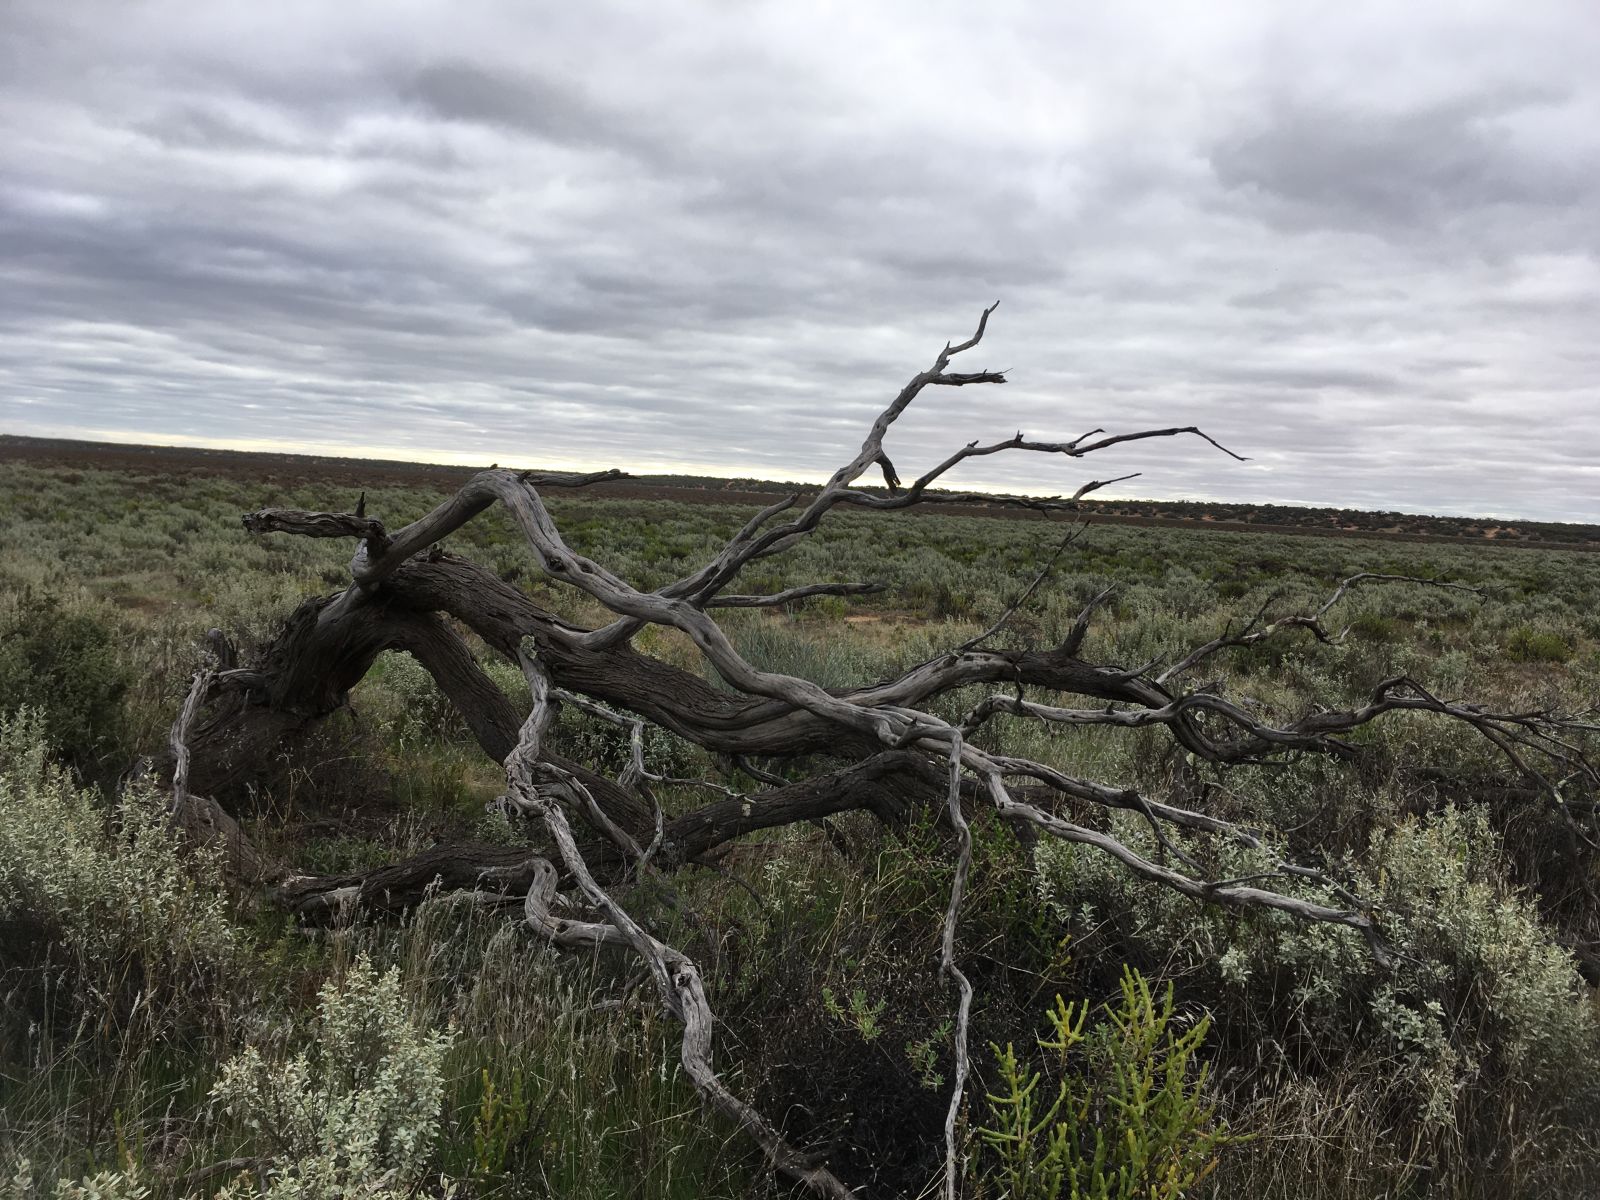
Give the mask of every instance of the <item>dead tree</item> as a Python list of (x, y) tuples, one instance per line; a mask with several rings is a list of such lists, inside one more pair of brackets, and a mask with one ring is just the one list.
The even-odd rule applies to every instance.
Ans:
[[(893, 823), (920, 809), (943, 815), (956, 868), (943, 931), (941, 971), (955, 988), (954, 1078), (946, 1125), (946, 1196), (955, 1196), (960, 1162), (955, 1128), (968, 1072), (967, 1035), (972, 990), (955, 957), (955, 937), (971, 860), (968, 816), (985, 809), (1046, 836), (1091, 845), (1145, 880), (1211, 904), (1280, 910), (1303, 920), (1343, 925), (1386, 956), (1382, 932), (1359, 900), (1313, 870), (1285, 862), (1269, 875), (1239, 881), (1204, 879), (1170, 831), (1260, 845), (1257, 835), (1207, 812), (976, 746), (971, 735), (1000, 713), (1065, 725), (1160, 726), (1191, 756), (1218, 765), (1264, 761), (1292, 752), (1353, 753), (1342, 736), (1393, 711), (1423, 711), (1475, 727), (1565, 815), (1570, 792), (1592, 793), (1599, 778), (1573, 742), (1596, 728), (1578, 717), (1543, 711), (1497, 711), (1437, 697), (1409, 677), (1386, 678), (1356, 710), (1319, 711), (1272, 726), (1213, 684), (1190, 684), (1195, 668), (1233, 649), (1297, 631), (1327, 642), (1338, 637), (1323, 621), (1353, 586), (1403, 582), (1458, 587), (1399, 576), (1354, 575), (1317, 610), (1230, 628), (1173, 663), (1128, 667), (1092, 662), (1081, 651), (1101, 594), (1088, 604), (1060, 645), (999, 650), (988, 644), (1050, 569), (985, 633), (883, 681), (841, 692), (749, 663), (715, 621), (716, 608), (779, 605), (800, 596), (859, 593), (870, 585), (819, 583), (767, 596), (729, 594), (744, 567), (792, 548), (841, 504), (880, 512), (914, 507), (951, 468), (971, 458), (1017, 451), (1076, 459), (1134, 440), (1193, 435), (1238, 458), (1193, 425), (1048, 443), (1023, 436), (962, 447), (907, 485), (900, 480), (883, 444), (895, 421), (926, 387), (1004, 384), (1001, 371), (952, 372), (951, 361), (980, 344), (991, 308), (967, 341), (946, 347), (879, 413), (856, 454), (812, 496), (790, 495), (756, 513), (709, 563), (667, 586), (645, 592), (566, 545), (540, 493), (616, 477), (487, 469), (423, 518), (393, 531), (359, 507), (354, 514), (266, 509), (243, 517), (248, 531), (357, 540), (346, 589), (305, 601), (246, 666), (220, 638), (216, 664), (199, 674), (174, 731), (171, 768), (175, 814), (197, 838), (226, 843), (234, 869), (310, 920), (357, 908), (401, 908), (442, 887), (520, 898), (529, 926), (558, 946), (613, 945), (640, 956), (683, 1029), (682, 1062), (703, 1096), (761, 1144), (773, 1166), (824, 1196), (855, 1195), (824, 1163), (789, 1144), (777, 1128), (724, 1086), (711, 1065), (712, 1012), (695, 962), (645, 929), (619, 902), (616, 882), (645, 871), (665, 876), (748, 834), (858, 810)], [(357, 876), (319, 877), (288, 873), (253, 853), (234, 820), (215, 801), (283, 743), (339, 709), (382, 651), (408, 651), (433, 677), (488, 756), (506, 768), (504, 804), (541, 825), (543, 844), (529, 848), (449, 846)], [(822, 768), (797, 783), (767, 775), (764, 789), (747, 795), (722, 786), (705, 805), (668, 817), (655, 802), (640, 733), (651, 724), (737, 763), (769, 757)], [(568, 623), (483, 567), (439, 549), (438, 542), (496, 503), (511, 515), (548, 579), (579, 590), (614, 616), (598, 629)], [(560, 756), (546, 736), (557, 705), (573, 704), (631, 731), (633, 760), (617, 779)], [(684, 632), (731, 691), (635, 649), (634, 636), (651, 624)], [(464, 627), (521, 670), (533, 705), (526, 719), (481, 668), (459, 630)], [(1137, 813), (1153, 832), (1159, 854), (1143, 855), (1097, 824), (1068, 817), (1087, 808)], [(1014, 504), (1061, 515), (1111, 480), (1091, 480), (1063, 500), (938, 493), (938, 503)], [(933, 715), (928, 702), (954, 689), (988, 685), (996, 690), (957, 723)], [(1338, 904), (1316, 904), (1272, 884), (1317, 879)], [(888, 489), (864, 491), (856, 482), (876, 465)]]

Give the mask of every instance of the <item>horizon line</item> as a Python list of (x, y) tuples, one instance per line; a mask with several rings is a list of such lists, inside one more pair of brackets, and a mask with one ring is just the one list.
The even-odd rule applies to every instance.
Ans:
[[(98, 447), (191, 451), (335, 461), (348, 460), (379, 464), (487, 469), (489, 454), (474, 453), (420, 452), (399, 447), (371, 446), (333, 448), (314, 443), (290, 443), (261, 439), (223, 441), (219, 439), (170, 440), (158, 434), (134, 433), (126, 437), (114, 435), (128, 431), (77, 430), (72, 433), (16, 433), (0, 430), (0, 442), (56, 442)], [(1122, 497), (1088, 496), (1082, 504), (1204, 504), (1354, 512), (1428, 518), (1505, 521), (1520, 524), (1598, 528), (1600, 521), (1560, 520), (1514, 516), (1503, 512), (1481, 510), (1428, 511), (1400, 508), (1361, 508), (1335, 502), (1285, 499), (1266, 501), (1229, 499), (1218, 495), (1187, 494), (1179, 497), (1127, 496)], [(733, 475), (706, 464), (637, 462), (631, 466), (608, 462), (556, 458), (533, 465), (538, 469), (584, 472), (612, 469), (622, 470), (625, 478), (692, 478), (736, 482), (743, 480), (804, 488), (821, 486), (832, 472), (796, 472), (799, 477), (781, 478), (753, 470)], [(930, 495), (959, 491), (1039, 499), (1060, 498), (1064, 493), (1037, 488), (1002, 488), (975, 481), (966, 488), (929, 488)], [(882, 484), (862, 483), (863, 489), (882, 490)]]

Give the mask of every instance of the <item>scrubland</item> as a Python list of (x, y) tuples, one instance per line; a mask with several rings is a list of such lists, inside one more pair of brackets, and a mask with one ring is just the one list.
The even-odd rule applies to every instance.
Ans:
[[(281, 491), (269, 480), (0, 467), (0, 1160), (11, 1196), (738, 1197), (790, 1194), (743, 1137), (705, 1112), (676, 1065), (674, 1028), (634, 963), (548, 949), (503, 908), (443, 895), (402, 918), (303, 929), (176, 842), (136, 763), (160, 749), (211, 627), (259, 640), (305, 595), (345, 585), (348, 544), (245, 535), (238, 514), (264, 505), (352, 509), (336, 482)], [(964, 1116), (969, 1196), (1505, 1197), (1600, 1194), (1600, 1004), (1579, 970), (1600, 966), (1593, 797), (1562, 812), (1468, 726), (1396, 713), (1358, 734), (1355, 762), (1308, 756), (1214, 773), (1151, 730), (1051, 730), (1021, 719), (998, 719), (981, 736), (1018, 753), (1159, 797), (1180, 789), (1244, 825), (1283, 830), (1285, 854), (1336, 875), (1367, 902), (1398, 953), (1384, 966), (1350, 930), (1201, 906), (1132, 878), (1087, 846), (1025, 845), (1001, 822), (981, 819), (959, 950), (974, 984), (975, 1083)], [(630, 908), (698, 957), (719, 1018), (719, 1061), (732, 1085), (869, 1195), (934, 1195), (940, 1182), (952, 998), (936, 967), (951, 861), (933, 824), (888, 831), (859, 814), (740, 845), (715, 867), (630, 889)], [(1436, 693), (1512, 708), (1592, 709), (1600, 698), (1600, 554), (1091, 525), (1000, 638), (1059, 643), (1089, 596), (1117, 585), (1088, 635), (1096, 659), (1134, 666), (1183, 651), (1256, 614), (1315, 606), (1341, 578), (1364, 570), (1456, 579), (1483, 595), (1401, 586), (1355, 591), (1329, 619), (1350, 632), (1338, 646), (1288, 634), (1238, 652), (1215, 666), (1265, 714), (1358, 704), (1380, 678), (1409, 673)], [(1061, 540), (1050, 521), (840, 513), (791, 553), (741, 580), (754, 593), (825, 579), (882, 581), (885, 592), (720, 617), (755, 663), (839, 687), (885, 677), (982, 629), (1020, 592)], [(487, 808), (503, 784), (419, 666), (389, 654), (316, 736), (292, 748), (239, 815), (257, 840), (309, 872), (353, 871), (457, 837), (516, 842), (527, 834)], [(568, 541), (641, 587), (660, 586), (708, 558), (748, 514), (742, 509), (593, 500), (576, 493), (550, 499)], [(552, 587), (493, 512), (450, 542), (577, 622), (602, 616)], [(555, 737), (567, 755), (616, 772), (628, 749), (611, 727), (565, 713)], [(656, 771), (752, 786), (727, 764), (655, 731), (645, 749)], [(1253, 851), (1194, 843), (1211, 879), (1248, 877), (1264, 868)], [(392, 526), (439, 501), (438, 493), (375, 489), (365, 499)], [(649, 628), (642, 647), (698, 671), (688, 642)], [(1149, 849), (1140, 820), (1116, 816), (1122, 840)], [(515, 671), (485, 665), (516, 696)]]

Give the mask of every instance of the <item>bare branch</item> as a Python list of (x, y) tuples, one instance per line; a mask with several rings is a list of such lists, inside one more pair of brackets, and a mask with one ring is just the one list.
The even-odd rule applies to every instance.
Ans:
[(970, 828), (961, 809), (961, 780), (962, 738), (960, 732), (952, 730), (949, 747), (949, 786), (947, 796), (947, 815), (957, 835), (957, 860), (951, 886), (950, 897), (942, 929), (940, 970), (942, 975), (954, 980), (958, 990), (957, 1012), (953, 1036), (955, 1075), (944, 1126), (946, 1150), (945, 1200), (957, 1200), (961, 1172), (957, 1146), (956, 1128), (969, 1069), (968, 1039), (973, 987), (955, 961), (955, 938), (961, 905), (972, 864), (972, 846)]
[(1255, 907), (1279, 910), (1305, 921), (1339, 924), (1359, 931), (1367, 941), (1373, 956), (1382, 965), (1388, 966), (1393, 960), (1377, 926), (1366, 912), (1334, 909), (1280, 893), (1231, 882), (1210, 883), (1196, 880), (1144, 858), (1108, 834), (1072, 823), (1009, 797), (1002, 785), (995, 785), (995, 809), (1003, 816), (1022, 819), (1065, 841), (1091, 845), (1119, 861), (1133, 873), (1198, 900), (1241, 907)]
[(997, 634), (1028, 601), (1042, 584), (1053, 572), (1062, 555), (1081, 533), (1085, 526), (1080, 523), (1069, 530), (1050, 557), (1028, 585), (993, 624), (980, 633), (957, 646), (951, 653), (958, 655), (977, 646)]
[(1092, 597), (1079, 613), (1067, 637), (1060, 648), (1062, 655), (1075, 656), (1079, 653), (1089, 627), (1093, 612), (1097, 608), (1113, 595), (1115, 587), (1107, 587)]
[(1169, 437), (1187, 434), (1199, 437), (1237, 461), (1250, 461), (1247, 457), (1235, 453), (1194, 425), (1137, 432), (1106, 437), (1086, 445), (1081, 444), (1083, 440), (1067, 444), (1072, 449), (1064, 451), (1079, 456), (1094, 452), (1117, 444), (1160, 437)]
[[(1297, 627), (1334, 642), (1322, 620), (1356, 585), (1402, 581), (1472, 592), (1463, 585), (1368, 572), (1350, 577), (1315, 611), (1267, 620), (1266, 605), (1239, 632), (1230, 627), (1160, 674), (1080, 659), (1091, 617), (1111, 591), (1092, 597), (1057, 648), (983, 649), (1039, 591), (1080, 529), (1071, 529), (1029, 585), (983, 633), (890, 679), (844, 690), (759, 666), (743, 656), (709, 610), (780, 605), (812, 595), (849, 596), (880, 590), (870, 583), (815, 583), (764, 595), (723, 595), (744, 566), (794, 547), (840, 504), (887, 512), (929, 501), (932, 486), (965, 460), (1015, 451), (1076, 459), (1133, 441), (1192, 435), (1238, 460), (1243, 459), (1194, 425), (1105, 436), (1098, 428), (1069, 441), (972, 441), (905, 485), (884, 444), (895, 423), (926, 387), (1005, 383), (1005, 371), (951, 371), (951, 360), (981, 343), (992, 306), (966, 341), (945, 346), (876, 417), (856, 453), (804, 504), (793, 495), (762, 508), (697, 572), (647, 593), (566, 544), (538, 488), (583, 485), (619, 476), (482, 470), (426, 515), (391, 534), (358, 503), (356, 514), (267, 509), (244, 518), (249, 530), (360, 539), (345, 592), (305, 603), (252, 665), (197, 680), (172, 735), (174, 806), (183, 807), (195, 759), (219, 779), (339, 706), (382, 651), (412, 652), (461, 711), (483, 749), (505, 763), (508, 805), (541, 822), (548, 849), (441, 848), (365, 877), (289, 881), (282, 893), (297, 911), (330, 915), (348, 904), (396, 905), (439, 880), (500, 903), (521, 893), (527, 925), (555, 945), (627, 947), (648, 966), (664, 1003), (683, 1021), (682, 1063), (702, 1095), (760, 1143), (774, 1165), (822, 1196), (851, 1196), (842, 1183), (725, 1086), (712, 1067), (713, 1016), (696, 963), (646, 930), (606, 886), (645, 871), (658, 879), (746, 834), (857, 809), (889, 822), (942, 801), (954, 838), (955, 870), (941, 934), (940, 975), (956, 984), (955, 1079), (945, 1122), (945, 1197), (955, 1200), (962, 1172), (956, 1135), (968, 1075), (972, 986), (956, 960), (956, 940), (973, 858), (966, 804), (1107, 855), (1137, 876), (1203, 902), (1275, 911), (1360, 932), (1382, 963), (1389, 955), (1367, 906), (1317, 869), (1283, 862), (1247, 878), (1207, 880), (1185, 851), (1191, 839), (1222, 837), (1264, 850), (1259, 835), (1220, 818), (973, 744), (990, 719), (1014, 715), (1056, 726), (1160, 727), (1195, 757), (1214, 763), (1263, 762), (1300, 750), (1350, 753), (1342, 736), (1393, 711), (1424, 711), (1472, 725), (1569, 818), (1568, 794), (1600, 784), (1582, 749), (1593, 720), (1541, 711), (1497, 711), (1435, 697), (1406, 676), (1384, 680), (1361, 707), (1275, 722), (1210, 688), (1181, 689), (1177, 680), (1212, 655)], [(430, 548), (498, 501), (517, 526), (535, 562), (554, 582), (576, 588), (612, 615), (598, 630), (568, 624), (489, 572)], [(651, 772), (644, 753), (646, 722), (745, 766), (750, 757), (827, 755), (831, 770), (796, 783), (746, 765), (768, 788), (749, 796), (714, 780), (683, 780)], [(565, 702), (627, 730), (631, 755), (618, 783), (561, 759), (546, 745), (557, 705)], [(442, 614), (457, 618), (523, 671), (532, 705), (523, 722)], [(629, 641), (648, 624), (682, 632), (704, 660), (695, 672), (640, 654)], [(940, 503), (1008, 503), (1055, 515), (1123, 477), (1085, 482), (1066, 499), (940, 494)], [(717, 796), (696, 810), (668, 819), (648, 784), (703, 788)], [(979, 702), (957, 725), (931, 701), (966, 687), (1013, 688)], [(1105, 812), (1135, 812), (1152, 831), (1149, 856), (1115, 836)], [(1089, 698), (1081, 707), (1028, 700), (1025, 690)], [(568, 819), (574, 812), (597, 831), (593, 845), (579, 846)], [(889, 494), (855, 484), (876, 466)], [(1326, 889), (1332, 904), (1302, 899), (1305, 883)], [(195, 727), (206, 699), (218, 701), (212, 722)]]
[(646, 962), (664, 1003), (684, 1023), (680, 1057), (686, 1072), (709, 1103), (732, 1119), (762, 1146), (773, 1166), (821, 1196), (849, 1200), (855, 1195), (820, 1162), (795, 1150), (769, 1122), (727, 1088), (712, 1066), (713, 1016), (697, 966), (686, 955), (649, 934), (595, 880), (571, 832), (562, 809), (536, 786), (530, 766), (536, 759), (548, 709), (547, 692), (535, 667), (529, 670), (535, 705), (517, 749), (507, 759), (507, 778), (514, 795), (528, 810), (538, 812), (585, 899), (606, 914), (607, 924), (561, 920), (551, 915), (555, 872), (545, 860), (536, 860), (534, 882), (529, 888), (526, 912), (530, 926), (563, 944), (626, 945)]
[(535, 487), (581, 488), (600, 483), (629, 478), (627, 473), (617, 469), (606, 469), (601, 471), (582, 473), (526, 470), (519, 473), (519, 478), (524, 482)]
[(457, 493), (423, 517), (388, 536), (381, 522), (353, 514), (315, 513), (293, 510), (261, 510), (244, 516), (244, 526), (253, 532), (288, 532), (304, 536), (323, 537), (355, 536), (365, 540), (352, 563), (352, 574), (358, 587), (369, 588), (398, 568), (409, 558), (441, 539), (483, 511), (509, 486), (544, 486), (577, 487), (624, 477), (623, 472), (612, 470), (583, 474), (526, 471), (518, 473), (491, 468), (472, 477)]
[[(386, 543), (387, 537), (382, 522), (359, 513), (316, 512), (287, 509), (263, 509), (243, 515), (242, 524), (247, 531), (257, 534), (280, 532), (315, 538), (343, 538), (369, 539), (380, 545)], [(364, 493), (360, 507), (364, 507)]]
[[(905, 491), (898, 491), (899, 478), (891, 466), (885, 466), (890, 495), (881, 496), (848, 487), (868, 464), (888, 464), (881, 442), (890, 425), (926, 384), (938, 381), (932, 373), (917, 376), (876, 422), (858, 458), (839, 470), (800, 516), (786, 524), (733, 539), (709, 565), (663, 590), (662, 595), (695, 595), (701, 603), (724, 587), (745, 563), (786, 550), (796, 540), (813, 531), (831, 508), (841, 503), (883, 511), (906, 508), (922, 502), (930, 485), (964, 460), (1014, 450), (1062, 454), (1074, 458), (1121, 442), (1194, 433), (1235, 458), (1239, 457), (1193, 426), (1121, 435), (1084, 446), (1080, 440), (1062, 443), (1029, 442), (1020, 431), (1011, 439), (983, 446), (973, 441), (918, 478)], [(978, 495), (938, 496), (940, 503), (998, 503), (1018, 505), (1045, 511), (1074, 511), (1082, 497), (1092, 491), (1138, 475), (1133, 474), (1085, 483), (1066, 502), (1017, 497)], [(1002, 376), (972, 377), (961, 382), (1005, 382)]]
[(1355, 586), (1365, 583), (1407, 583), (1463, 592), (1482, 597), (1481, 589), (1436, 579), (1393, 574), (1360, 573), (1344, 579), (1329, 598), (1312, 613), (1288, 615), (1262, 626), (1266, 604), (1240, 633), (1234, 634), (1230, 628), (1214, 639), (1198, 647), (1155, 679), (1159, 686), (1189, 670), (1202, 661), (1221, 650), (1254, 644), (1264, 640), (1287, 628), (1305, 628), (1320, 642), (1332, 644), (1344, 637), (1343, 632), (1336, 636), (1330, 635), (1320, 621)]
[(173, 757), (171, 813), (175, 815), (184, 809), (189, 799), (188, 784), (190, 765), (189, 739), (192, 727), (202, 704), (216, 676), (212, 669), (205, 667), (195, 672), (190, 687), (169, 735), (169, 742)]

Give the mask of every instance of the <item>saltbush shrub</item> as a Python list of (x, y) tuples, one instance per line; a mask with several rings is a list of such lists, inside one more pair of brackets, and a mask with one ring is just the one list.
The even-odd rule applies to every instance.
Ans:
[(17, 1163), (9, 1178), (0, 1180), (0, 1200), (39, 1200), (48, 1193), (54, 1200), (146, 1200), (152, 1191), (136, 1171), (101, 1171), (80, 1180), (62, 1179), (46, 1194), (41, 1182), (35, 1179), (31, 1162), (25, 1158)]
[(113, 810), (105, 807), (96, 789), (82, 787), (52, 758), (42, 715), (25, 710), (10, 716), (0, 715), (0, 923), (24, 944), (3, 957), (21, 964), (48, 956), (73, 964), (83, 996), (144, 993), (146, 1012), (153, 997), (167, 997), (224, 973), (235, 960), (240, 945), (229, 920), (216, 857), (183, 851), (168, 821), (165, 799), (141, 786), (128, 789)]
[[(1598, 1083), (1586, 1066), (1600, 1050), (1600, 1019), (1582, 989), (1572, 958), (1541, 928), (1534, 906), (1503, 883), (1498, 842), (1482, 815), (1449, 809), (1378, 834), (1361, 863), (1347, 866), (1353, 889), (1370, 905), (1394, 951), (1392, 966), (1382, 966), (1359, 937), (1341, 926), (1300, 923), (1273, 913), (1233, 916), (1197, 907), (1173, 893), (1145, 886), (1088, 848), (1053, 843), (1039, 849), (1044, 896), (1080, 927), (1108, 921), (1129, 951), (1178, 965), (1187, 995), (1213, 1010), (1220, 1030), (1258, 1055), (1268, 1045), (1299, 1066), (1321, 1060), (1328, 1047), (1359, 1043), (1404, 1063), (1413, 1103), (1411, 1118), (1430, 1128), (1453, 1126), (1474, 1097), (1494, 1092), (1500, 1102), (1571, 1113), (1594, 1100)], [(1214, 850), (1213, 877), (1235, 878), (1274, 872), (1276, 854), (1230, 846)], [(1283, 884), (1320, 903), (1343, 908), (1349, 900), (1323, 887)], [(1136, 822), (1127, 822), (1120, 834), (1137, 845), (1143, 836)]]
[(380, 974), (364, 955), (353, 963), (344, 978), (322, 987), (312, 1048), (281, 1058), (253, 1044), (225, 1064), (211, 1095), (257, 1139), (263, 1160), (265, 1187), (257, 1190), (240, 1181), (223, 1195), (255, 1194), (273, 1200), (321, 1200), (358, 1195), (370, 1200), (416, 1196), (434, 1148), (445, 1084), (444, 1063), (452, 1035), (414, 1022), (396, 969)]

